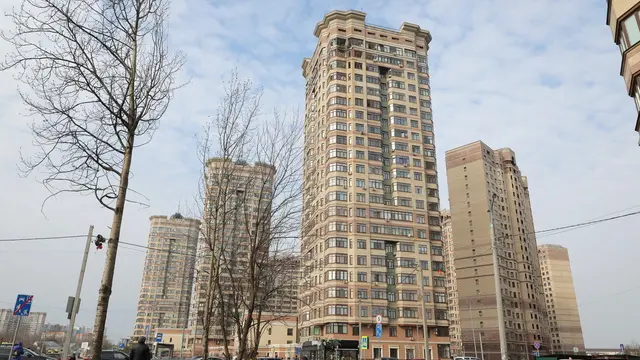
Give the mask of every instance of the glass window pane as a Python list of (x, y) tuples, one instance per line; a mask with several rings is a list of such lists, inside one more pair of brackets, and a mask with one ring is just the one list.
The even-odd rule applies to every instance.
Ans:
[(624, 20), (623, 25), (626, 31), (626, 35), (628, 36), (629, 48), (635, 44), (640, 41), (640, 31), (637, 20), (635, 15), (633, 15), (628, 17), (628, 18)]

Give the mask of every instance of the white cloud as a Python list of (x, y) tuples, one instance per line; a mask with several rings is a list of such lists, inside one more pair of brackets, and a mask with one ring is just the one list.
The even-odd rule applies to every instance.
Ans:
[[(316, 45), (312, 29), (328, 9), (352, 8), (368, 12), (368, 21), (397, 29), (403, 21), (418, 23), (434, 35), (429, 54), (443, 205), (447, 203), (444, 150), (480, 139), (495, 148), (509, 146), (517, 153), (521, 169), (529, 178), (536, 228), (541, 229), (582, 221), (640, 204), (637, 176), (640, 172), (640, 151), (633, 128), (636, 114), (619, 75), (620, 55), (605, 24), (604, 2), (597, 0), (515, 2), (462, 0), (455, 2), (404, 1), (391, 4), (387, 1), (233, 1), (177, 0), (172, 3), (171, 43), (184, 51), (189, 59), (183, 76), (193, 81), (178, 93), (153, 142), (135, 154), (133, 186), (150, 198), (150, 209), (140, 209), (132, 205), (126, 209), (123, 240), (145, 244), (150, 214), (168, 214), (176, 210), (180, 202), (191, 202), (198, 176), (194, 136), (205, 117), (213, 114), (221, 93), (221, 80), (234, 67), (266, 88), (265, 101), (270, 106), (304, 106), (304, 84), (300, 68), (302, 57), (310, 55)], [(540, 239), (569, 247), (579, 302), (592, 303), (580, 308), (587, 346), (612, 346), (632, 340), (633, 324), (640, 321), (640, 311), (634, 303), (639, 291), (614, 296), (610, 295), (633, 287), (640, 272), (634, 264), (637, 219), (631, 218)], [(22, 107), (14, 91), (16, 82), (7, 74), (0, 74), (0, 127), (0, 171), (3, 187), (0, 238), (84, 233), (90, 223), (106, 234), (111, 214), (99, 208), (91, 198), (61, 196), (45, 207), (47, 219), (40, 212), (40, 203), (47, 194), (34, 180), (17, 177), (18, 148), (30, 148), (29, 120), (21, 115)], [(0, 273), (15, 275), (12, 281), (3, 281), (0, 305), (13, 302), (16, 292), (36, 293), (34, 308), (49, 311), (50, 320), (63, 321), (65, 298), (73, 293), (83, 245), (81, 239), (55, 242), (0, 244)], [(118, 263), (107, 330), (112, 337), (129, 335), (133, 323), (144, 254), (123, 248)], [(79, 323), (92, 323), (104, 253), (91, 253)], [(18, 0), (4, 0), (2, 11), (18, 4)], [(541, 79), (551, 79), (559, 86), (547, 87)], [(8, 50), (6, 44), (0, 44), (0, 55)], [(9, 26), (5, 17), (0, 22), (2, 28)]]

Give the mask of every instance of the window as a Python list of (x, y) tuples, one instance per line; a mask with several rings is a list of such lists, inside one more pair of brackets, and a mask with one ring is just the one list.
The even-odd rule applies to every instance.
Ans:
[(330, 97), (328, 103), (330, 105), (337, 105), (335, 104), (342, 105), (347, 105), (347, 98), (343, 97)]
[(326, 281), (337, 280), (344, 280), (344, 281), (348, 280), (348, 272), (345, 270), (330, 270), (325, 273), (325, 279)]
[(389, 336), (392, 337), (397, 337), (397, 327), (395, 326), (390, 326), (389, 329)]
[(405, 328), (405, 337), (409, 338), (412, 337), (413, 337), (413, 329), (411, 328)]
[(325, 326), (325, 330), (327, 334), (347, 334), (348, 329), (348, 325), (343, 323), (330, 323)]
[(325, 296), (328, 298), (347, 298), (348, 296), (347, 288), (339, 288), (335, 287), (337, 288), (329, 288), (325, 290)]
[(640, 23), (640, 15), (637, 11), (629, 16), (621, 22), (620, 36), (621, 36), (619, 43), (620, 43), (620, 48), (622, 52), (633, 46), (640, 41), (640, 29), (638, 24)]
[(433, 295), (434, 299), (434, 303), (446, 303), (446, 294), (444, 293), (434, 293)]
[(347, 238), (339, 237), (333, 237), (326, 240), (325, 241), (325, 247), (328, 248), (347, 248), (348, 241)]
[(367, 273), (365, 272), (358, 272), (357, 277), (357, 281), (360, 282), (367, 282)]
[(364, 249), (368, 248), (366, 246), (366, 240), (357, 240), (357, 248), (360, 249)]
[(333, 315), (344, 316), (348, 316), (348, 306), (346, 305), (330, 305), (325, 307), (325, 315)]

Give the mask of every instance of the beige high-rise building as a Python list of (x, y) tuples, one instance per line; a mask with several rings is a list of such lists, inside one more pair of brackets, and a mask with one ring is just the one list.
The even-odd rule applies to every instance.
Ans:
[[(301, 288), (300, 330), (303, 356), (315, 357), (321, 346), (316, 346), (320, 340), (337, 340), (342, 356), (357, 356), (359, 335), (369, 336), (369, 348), (363, 351), (362, 357), (424, 358), (424, 342), (423, 315), (428, 323), (431, 359), (450, 358), (444, 263), (427, 54), (432, 35), (417, 25), (405, 23), (397, 30), (365, 23), (365, 12), (351, 11), (331, 11), (316, 25), (314, 33), (318, 40), (313, 56), (303, 60), (302, 68), (306, 83), (305, 146), (302, 255), (304, 260), (304, 277)], [(376, 315), (382, 316), (381, 339), (375, 337)], [(421, 301), (427, 310), (423, 314)]]
[[(250, 248), (250, 238), (247, 227), (254, 231), (269, 232), (268, 224), (263, 218), (271, 213), (266, 208), (271, 206), (271, 200), (275, 170), (274, 166), (262, 163), (250, 164), (244, 161), (234, 161), (230, 159), (212, 158), (207, 161), (207, 189), (205, 193), (203, 217), (211, 220), (203, 221), (196, 268), (197, 277), (195, 282), (189, 323), (193, 338), (188, 341), (195, 341), (195, 346), (189, 345), (195, 350), (195, 354), (202, 354), (204, 347), (204, 317), (210, 280), (212, 251), (218, 252), (215, 258), (225, 262), (217, 264), (220, 268), (219, 280), (224, 288), (231, 289), (224, 295), (231, 295), (235, 289), (232, 283), (246, 279)], [(220, 353), (224, 345), (224, 334), (218, 317), (211, 319), (209, 338), (209, 352)], [(226, 326), (229, 349), (234, 349), (233, 323)], [(290, 304), (281, 304), (285, 308), (293, 310)], [(224, 313), (225, 318), (232, 322), (232, 317)], [(264, 251), (269, 251), (269, 244), (264, 244)], [(261, 229), (255, 229), (256, 223), (260, 224)], [(235, 311), (232, 306), (228, 306), (228, 311)]]
[(197, 245), (200, 229), (200, 220), (186, 218), (177, 213), (169, 217), (165, 216), (150, 216), (150, 232), (138, 304), (138, 309), (133, 334), (134, 339), (141, 336), (153, 337), (157, 328), (187, 328), (195, 266)]
[(585, 350), (581, 323), (572, 275), (568, 250), (560, 245), (545, 244), (538, 246), (538, 254), (542, 276), (542, 282), (545, 295), (545, 301), (548, 315), (551, 338), (551, 350), (556, 353), (573, 353), (576, 347), (580, 352)]
[(639, 115), (636, 116), (635, 131), (640, 132), (640, 81), (640, 45), (640, 4), (640, 0), (607, 0), (607, 17), (606, 22), (610, 27), (613, 35), (614, 41), (619, 47), (622, 55), (622, 63), (620, 69), (620, 75), (623, 77), (626, 87), (627, 94), (635, 99), (635, 105)]
[[(47, 313), (45, 312), (31, 312), (29, 316), (23, 317), (20, 321), (20, 326), (18, 334), (18, 338), (24, 338), (24, 341), (31, 340), (31, 341), (38, 340), (37, 338), (42, 332), (44, 330)], [(19, 317), (13, 315), (13, 309), (0, 309), (0, 338), (9, 339), (12, 337), (18, 322)]]
[(500, 288), (502, 298), (507, 355), (510, 360), (525, 359), (531, 356), (536, 342), (541, 343), (540, 351), (544, 353), (550, 349), (548, 326), (537, 251), (527, 180), (521, 173), (516, 161), (515, 153), (509, 148), (494, 150), (480, 141), (446, 151), (446, 161), (451, 215), (460, 326), (464, 352), (469, 355), (480, 349), (480, 340), (487, 360), (500, 360), (500, 346), (495, 278), (490, 228), (490, 209), (493, 209), (494, 226), (498, 257)]
[(444, 256), (446, 271), (447, 289), (449, 330), (450, 334), (451, 352), (452, 356), (463, 356), (464, 352), (462, 344), (461, 331), (460, 323), (457, 284), (455, 266), (455, 245), (453, 239), (451, 217), (451, 212), (447, 209), (441, 210), (441, 218), (444, 249)]

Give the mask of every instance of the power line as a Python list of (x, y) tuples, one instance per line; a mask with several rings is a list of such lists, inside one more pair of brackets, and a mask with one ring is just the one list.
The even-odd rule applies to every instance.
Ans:
[(76, 235), (58, 236), (42, 237), (20, 238), (14, 238), (0, 239), (0, 242), (9, 242), (30, 241), (55, 240), (64, 239), (81, 238), (85, 238), (87, 237), (86, 233), (85, 235)]

